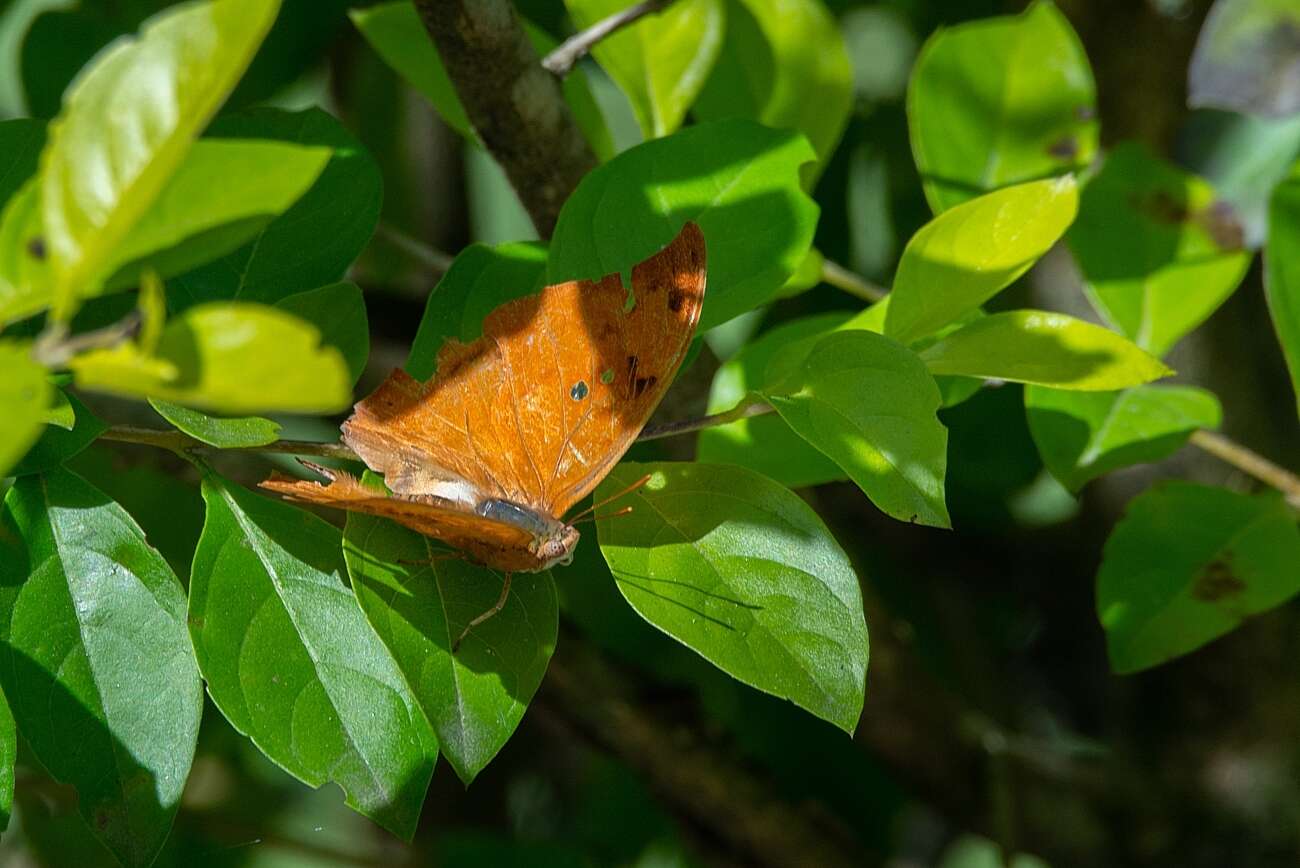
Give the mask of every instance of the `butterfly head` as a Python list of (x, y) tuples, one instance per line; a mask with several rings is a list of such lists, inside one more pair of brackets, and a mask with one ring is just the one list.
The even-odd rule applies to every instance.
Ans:
[(539, 570), (545, 570), (557, 565), (566, 566), (572, 562), (576, 545), (580, 534), (572, 525), (557, 523), (556, 527), (546, 534), (536, 538), (532, 546), (535, 555), (541, 563)]

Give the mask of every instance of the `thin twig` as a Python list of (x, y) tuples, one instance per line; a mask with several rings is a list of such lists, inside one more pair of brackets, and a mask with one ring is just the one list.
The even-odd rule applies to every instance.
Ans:
[(177, 452), (227, 451), (294, 454), (350, 460), (357, 460), (356, 454), (343, 443), (288, 440), (279, 440), (263, 445), (224, 449), (210, 445), (177, 430), (156, 429), (124, 425), (110, 427), (100, 436), (103, 440), (153, 446)]
[(823, 260), (821, 278), (826, 283), (869, 302), (877, 302), (885, 298), (888, 292), (885, 288), (866, 279), (830, 260)]
[(441, 274), (449, 270), (454, 259), (452, 255), (437, 249), (387, 224), (380, 224), (375, 233), (403, 253), (432, 271)]
[(1192, 444), (1281, 492), (1292, 506), (1300, 509), (1300, 476), (1268, 460), (1251, 450), (1220, 434), (1207, 430), (1198, 430), (1191, 437)]
[(567, 76), (579, 59), (587, 54), (595, 44), (621, 29), (651, 14), (656, 14), (671, 4), (675, 0), (642, 0), (593, 24), (567, 39), (542, 60), (542, 67), (562, 78)]
[(766, 414), (774, 411), (773, 406), (761, 401), (756, 401), (749, 403), (743, 403), (728, 411), (696, 418), (670, 422), (644, 428), (637, 438), (638, 441), (648, 441), (687, 433), (727, 424), (743, 419)]
[(49, 368), (59, 368), (76, 355), (90, 350), (112, 348), (134, 338), (140, 330), (142, 319), (139, 310), (133, 310), (117, 322), (102, 328), (70, 336), (65, 323), (53, 323), (36, 340), (32, 349), (32, 359)]

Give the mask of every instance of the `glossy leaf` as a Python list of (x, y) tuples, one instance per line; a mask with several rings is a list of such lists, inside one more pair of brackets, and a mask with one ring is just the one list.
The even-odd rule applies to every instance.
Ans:
[(1096, 89), (1083, 47), (1064, 15), (1049, 0), (1038, 0), (1024, 14), (980, 20), (937, 31), (925, 44), (913, 70), (908, 91), (908, 119), (913, 153), (932, 209), (938, 213), (978, 195), (1001, 187), (1081, 169), (1091, 162), (1097, 150)]
[(1177, 451), (1197, 429), (1218, 427), (1222, 409), (1212, 393), (1195, 387), (1171, 386), (1143, 386), (1117, 392), (1079, 392), (1032, 386), (1025, 389), (1025, 405), (1030, 431), (1047, 468), (1066, 488), (1077, 492), (1087, 481), (1122, 467), (1162, 460)]
[(342, 355), (334, 348), (321, 346), (321, 333), (312, 325), (278, 309), (261, 305), (233, 302), (196, 306), (166, 323), (155, 354), (147, 354), (134, 344), (83, 353), (69, 363), (79, 387), (128, 396), (152, 397), (220, 413), (241, 414), (275, 411), (310, 413), (338, 411), (351, 404), (351, 378)]
[(428, 379), (434, 373), (436, 354), (446, 340), (453, 337), (467, 343), (481, 335), (483, 319), (502, 303), (539, 291), (545, 278), (547, 255), (546, 247), (537, 243), (523, 242), (494, 245), (472, 244), (460, 252), (430, 294), (406, 364), (406, 371), (420, 380)]
[[(412, 3), (407, 0), (398, 0), (352, 11), (350, 15), (356, 27), (385, 62), (431, 103), (447, 124), (464, 137), (477, 144), (478, 140), (437, 50)], [(566, 76), (562, 84), (563, 94), (577, 124), (599, 158), (605, 161), (615, 153), (613, 142), (582, 70), (576, 68)], [(542, 29), (524, 20), (523, 25), (538, 55), (543, 56), (556, 46), (555, 40)]]
[(1216, 0), (1205, 20), (1193, 54), (1188, 77), (1188, 104), (1193, 107), (1210, 107), (1271, 117), (1282, 117), (1300, 112), (1300, 12), (1293, 0)]
[(84, 450), (107, 429), (107, 425), (90, 411), (75, 395), (58, 390), (53, 390), (55, 396), (65, 403), (72, 418), (71, 425), (48, 424), (35, 443), (9, 472), (14, 476), (43, 472), (58, 467)]
[(810, 185), (832, 154), (847, 124), (853, 100), (853, 67), (835, 19), (821, 0), (730, 0), (726, 5), (726, 33), (718, 59), (692, 111), (702, 121), (743, 116), (772, 127), (790, 129), (804, 133), (818, 157), (817, 166), (805, 168), (805, 179)]
[(1097, 611), (1106, 634), (1111, 666), (1118, 673), (1130, 673), (1153, 666), (1191, 651), (1228, 632), (1250, 616), (1274, 608), (1300, 591), (1300, 532), (1290, 508), (1276, 495), (1248, 496), (1184, 482), (1168, 482), (1152, 488), (1133, 501), (1106, 544), (1097, 581)]
[(611, 496), (647, 473), (652, 476), (646, 485), (619, 501), (634, 507), (630, 515), (597, 523), (601, 550), (624, 597), (643, 618), (740, 681), (789, 701), (852, 734), (862, 710), (869, 644), (858, 581), (847, 557), (815, 513), (791, 491), (753, 472), (733, 466), (692, 463), (624, 464), (618, 465), (596, 491), (596, 499)]
[(239, 417), (223, 417), (211, 415), (163, 400), (150, 399), (149, 403), (155, 411), (179, 430), (207, 444), (224, 449), (254, 447), (271, 443), (279, 439), (280, 425), (272, 420), (257, 416)]
[(818, 209), (800, 188), (799, 168), (814, 156), (806, 140), (796, 134), (772, 130), (746, 120), (734, 119), (695, 125), (669, 137), (635, 146), (587, 175), (562, 208), (551, 244), (547, 283), (581, 278), (596, 279), (616, 271), (628, 276), (633, 266), (663, 248), (689, 219), (697, 223), (705, 236), (708, 263), (708, 285), (700, 326), (701, 330), (720, 324), (772, 298), (801, 265), (810, 250)]
[(336, 348), (346, 361), (354, 385), (364, 371), (370, 353), (369, 324), (362, 291), (355, 283), (341, 282), (291, 295), (277, 301), (274, 306), (315, 326), (321, 333), (321, 345)]
[[(722, 0), (679, 0), (654, 14), (647, 16), (601, 40), (593, 46), (591, 54), (628, 97), (645, 136), (650, 139), (665, 136), (678, 128), (704, 85), (722, 44), (725, 25), (725, 8)], [(576, 27), (581, 29), (624, 9), (628, 4), (622, 0), (564, 0)]]
[(369, 622), (392, 653), (425, 714), (437, 732), (442, 751), (463, 782), (470, 783), (509, 739), (541, 682), (556, 643), (559, 616), (555, 586), (550, 573), (515, 575), (505, 609), (471, 631), (454, 655), (449, 650), (467, 623), (496, 603), (502, 586), (501, 575), (461, 560), (428, 561), (445, 550), (419, 534), (383, 519), (351, 512), (345, 535), (345, 551), (354, 589)]
[(45, 238), (53, 281), (55, 317), (67, 318), (75, 308), (77, 295), (93, 292), (105, 266), (134, 225), (143, 217), (186, 155), (195, 137), (201, 132), (244, 72), (279, 11), (279, 0), (210, 0), (167, 10), (147, 22), (137, 39), (120, 42), (102, 54), (78, 77), (65, 96), (63, 111), (49, 129), (49, 142), (42, 157), (42, 196)]
[(208, 517), (195, 556), (190, 588), (189, 623), (199, 663), (212, 698), (225, 717), (283, 769), (314, 787), (332, 781), (342, 788), (351, 807), (408, 840), (415, 828), (437, 753), (437, 743), (391, 656), (368, 626), (347, 584), (339, 531), (306, 511), (253, 494), (209, 472), (202, 482)]
[(1265, 251), (1265, 274), (1264, 283), (1269, 311), (1290, 372), (1293, 389), (1297, 397), (1297, 407), (1300, 411), (1300, 168), (1288, 180), (1277, 188), (1271, 201), (1269, 238)]
[(44, 368), (31, 359), (29, 344), (0, 339), (0, 370), (4, 374), (0, 379), (0, 477), (9, 475), (10, 470), (37, 440), (44, 424), (44, 415), (52, 397), (53, 391)]
[(17, 732), (12, 712), (2, 690), (0, 690), (0, 832), (7, 829), (12, 811), (15, 785), (15, 769), (17, 757)]
[(888, 338), (866, 331), (841, 331), (817, 340), (797, 369), (783, 382), (764, 388), (763, 393), (785, 422), (798, 434), (837, 463), (882, 511), (899, 520), (939, 527), (950, 526), (944, 496), (948, 432), (935, 416), (941, 405), (941, 393), (925, 366), (915, 354)]
[(335, 118), (318, 108), (295, 112), (267, 108), (223, 115), (206, 132), (212, 139), (266, 139), (331, 148), (332, 156), (314, 184), (293, 206), (263, 228), (248, 244), (220, 259), (169, 282), (167, 299), (174, 311), (208, 300), (236, 300), (274, 303), (283, 297), (339, 281), (371, 238), (378, 221), (383, 194), (382, 177), (371, 155)]
[(315, 183), (331, 157), (329, 148), (293, 145), (280, 142), (225, 140), (197, 140), (156, 200), (109, 258), (102, 274), (112, 289), (131, 285), (145, 266), (165, 277), (179, 274), (226, 254), (239, 247), (275, 217), (285, 211)]
[[(777, 414), (768, 414), (705, 429), (698, 435), (696, 456), (701, 462), (734, 464), (749, 468), (789, 487), (809, 486), (847, 478), (847, 472), (800, 436)], [(751, 393), (769, 385), (768, 366), (773, 356), (792, 343), (825, 335), (844, 323), (849, 314), (834, 313), (806, 317), (776, 326), (745, 345), (737, 355), (719, 368), (712, 381), (707, 410), (709, 414), (724, 412), (746, 400)]]
[(1152, 354), (1163, 355), (1174, 343), (1213, 313), (1239, 285), (1251, 258), (1242, 248), (1241, 230), (1230, 209), (1217, 201), (1213, 190), (1204, 181), (1150, 155), (1138, 145), (1120, 145), (1084, 189), (1078, 218), (1066, 238), (1081, 268), (1093, 306), (1114, 326)]
[(907, 244), (900, 260), (884, 323), (884, 334), (906, 344), (928, 335), (971, 312), (1017, 279), (1054, 245), (1076, 217), (1079, 198), (1074, 178), (1068, 176), (1057, 179), (1026, 183), (987, 194), (947, 210), (922, 227)]
[(1058, 313), (1020, 309), (986, 316), (956, 331), (919, 353), (932, 374), (987, 378), (1087, 391), (1111, 391), (1138, 385), (1172, 374), (1161, 362), (1121, 336), (1105, 328)]
[(124, 866), (146, 866), (152, 862), (170, 829), (193, 758), (202, 707), (200, 678), (185, 627), (185, 593), (179, 581), (128, 514), (102, 493), (65, 469), (22, 478), (9, 490), (0, 526), (0, 626), (0, 679), (21, 733), (41, 764), (57, 779), (77, 788), (79, 810), (96, 836)]

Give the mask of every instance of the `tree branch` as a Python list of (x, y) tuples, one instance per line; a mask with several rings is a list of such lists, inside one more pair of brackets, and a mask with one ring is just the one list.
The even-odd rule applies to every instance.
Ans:
[(1264, 458), (1257, 453), (1216, 432), (1205, 430), (1197, 430), (1189, 441), (1197, 447), (1281, 492), (1292, 506), (1300, 509), (1300, 477), (1286, 469)]
[(542, 61), (542, 67), (562, 78), (567, 76), (579, 59), (587, 54), (595, 44), (621, 29), (651, 14), (658, 14), (675, 0), (642, 0), (593, 24), (569, 38), (547, 55)]
[(583, 176), (598, 163), (564, 101), (558, 80), (542, 68), (510, 0), (414, 0), (418, 12), (437, 49), (468, 116), (484, 145), (505, 171), (542, 238), (550, 238), (561, 207)]

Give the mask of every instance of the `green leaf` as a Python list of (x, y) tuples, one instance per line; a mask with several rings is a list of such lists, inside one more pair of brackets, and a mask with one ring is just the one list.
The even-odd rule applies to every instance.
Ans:
[[(846, 478), (847, 474), (832, 460), (793, 431), (779, 415), (769, 414), (706, 429), (698, 435), (696, 457), (702, 462), (741, 465), (790, 487), (810, 486)], [(707, 410), (710, 414), (724, 412), (746, 400), (751, 393), (769, 384), (767, 373), (770, 360), (784, 348), (794, 343), (825, 335), (844, 323), (849, 315), (845, 313), (832, 313), (806, 317), (776, 326), (745, 345), (737, 355), (719, 368), (713, 379)]]
[(194, 752), (202, 708), (201, 684), (185, 628), (185, 593), (179, 581), (128, 514), (101, 492), (62, 468), (46, 475), (21, 478), (8, 493), (0, 523), (0, 592), (0, 679), (20, 730), (38, 760), (57, 779), (77, 788), (79, 810), (96, 836), (124, 866), (149, 866), (166, 838), (179, 803)]
[(943, 212), (920, 229), (907, 244), (899, 264), (884, 323), (884, 334), (906, 344), (928, 335), (972, 311), (1016, 280), (1055, 244), (1076, 217), (1079, 199), (1076, 183), (1070, 175), (1056, 179), (1026, 183), (984, 195)]
[(321, 347), (321, 333), (312, 325), (274, 307), (236, 302), (200, 305), (167, 322), (155, 354), (145, 354), (134, 344), (87, 352), (72, 359), (69, 364), (79, 387), (122, 395), (157, 398), (220, 413), (239, 414), (276, 411), (308, 413), (335, 412), (351, 404), (351, 378), (342, 355), (332, 347)]
[(483, 319), (502, 303), (539, 291), (545, 278), (548, 249), (543, 245), (527, 241), (494, 245), (472, 244), (460, 252), (430, 294), (406, 364), (406, 372), (423, 381), (433, 375), (437, 351), (449, 337), (468, 343), (481, 335)]
[(0, 327), (38, 313), (49, 305), (51, 298), (49, 262), (46, 253), (41, 222), (41, 189), (38, 178), (34, 177), (21, 187), (9, 200), (0, 217)]
[(1002, 187), (1080, 169), (1092, 162), (1098, 147), (1095, 85), (1084, 48), (1064, 15), (1050, 2), (1039, 0), (1021, 15), (985, 19), (937, 31), (923, 46), (910, 79), (907, 110), (912, 149), (932, 209), (938, 213), (983, 193)]
[(1250, 262), (1250, 254), (1242, 249), (1241, 230), (1230, 209), (1219, 202), (1206, 182), (1148, 154), (1140, 145), (1126, 144), (1115, 149), (1083, 191), (1078, 218), (1066, 237), (1083, 273), (1090, 299), (1105, 319), (1147, 351), (1160, 356), (1215, 311), (1238, 286)]
[(218, 417), (162, 400), (150, 399), (149, 403), (155, 411), (179, 430), (207, 444), (224, 449), (254, 447), (271, 443), (279, 439), (280, 425), (272, 420), (257, 416), (239, 417)]
[(351, 375), (351, 383), (355, 385), (363, 372), (369, 357), (370, 347), (368, 319), (362, 291), (355, 283), (341, 282), (291, 295), (277, 301), (274, 306), (314, 325), (321, 333), (322, 345), (335, 348), (342, 354)]
[(26, 118), (0, 121), (0, 207), (7, 203), (26, 181), (36, 175), (41, 151), (46, 140), (46, 123)]
[(12, 712), (2, 690), (0, 690), (0, 832), (7, 829), (12, 811), (14, 796), (15, 770), (17, 755), (17, 732)]
[(59, 466), (83, 451), (109, 427), (90, 411), (76, 396), (61, 390), (54, 390), (54, 394), (66, 404), (73, 421), (69, 426), (49, 424), (23, 458), (8, 472), (15, 476), (44, 472)]
[(1209, 107), (1269, 117), (1283, 117), (1300, 112), (1300, 39), (1300, 11), (1292, 0), (1216, 0), (1203, 25), (1191, 61), (1188, 78), (1188, 104), (1192, 107)]
[(330, 149), (266, 141), (198, 140), (156, 200), (109, 258), (103, 272), (110, 290), (133, 286), (143, 268), (151, 268), (164, 278), (183, 273), (226, 254), (244, 244), (276, 216), (285, 211), (315, 183), (331, 157)]
[(891, 340), (868, 331), (838, 331), (817, 341), (799, 366), (784, 382), (763, 388), (763, 395), (793, 430), (836, 462), (882, 511), (899, 520), (939, 527), (951, 526), (943, 496), (948, 434), (936, 415), (941, 405), (940, 391), (918, 356)]
[(1270, 315), (1285, 357), (1300, 411), (1300, 164), (1287, 181), (1278, 187), (1271, 200), (1269, 237), (1264, 256), (1265, 271), (1264, 284)]
[(1097, 579), (1097, 612), (1105, 630), (1112, 669), (1119, 673), (1131, 673), (1185, 654), (1234, 629), (1246, 618), (1280, 605), (1300, 590), (1300, 534), (1293, 514), (1279, 497), (1271, 495), (1253, 497), (1183, 482), (1168, 482), (1152, 488), (1134, 500), (1108, 540)]
[[(645, 136), (650, 139), (665, 136), (678, 128), (703, 86), (721, 47), (725, 25), (725, 12), (722, 0), (679, 0), (654, 14), (647, 16), (599, 41), (592, 47), (591, 54), (629, 99)], [(564, 0), (576, 27), (581, 29), (622, 10), (628, 5), (624, 0)]]
[(836, 21), (821, 0), (729, 0), (726, 11), (726, 35), (716, 64), (692, 110), (701, 121), (743, 116), (775, 128), (793, 129), (804, 133), (817, 155), (817, 163), (805, 169), (805, 181), (810, 187), (834, 151), (847, 124), (853, 100), (853, 67)]
[[(410, 0), (398, 0), (352, 11), (350, 15), (356, 27), (385, 62), (430, 102), (450, 127), (475, 144), (479, 142), (434, 44)], [(562, 82), (563, 93), (577, 124), (600, 159), (609, 159), (616, 152), (612, 140), (583, 72), (575, 68)], [(523, 24), (537, 54), (542, 57), (556, 46), (554, 39), (542, 29), (524, 20)]]
[(190, 588), (189, 624), (198, 660), (213, 701), (234, 727), (289, 773), (316, 788), (331, 780), (342, 788), (351, 807), (408, 841), (414, 830), (437, 754), (437, 743), (390, 654), (365, 621), (347, 584), (339, 531), (306, 511), (253, 494), (209, 472), (202, 482), (208, 517), (195, 556)]
[(862, 711), (868, 653), (868, 640), (858, 580), (846, 556), (814, 511), (789, 490), (753, 472), (733, 466), (692, 463), (623, 464), (614, 469), (596, 491), (597, 500), (614, 494), (648, 473), (651, 481), (623, 500), (634, 507), (630, 516), (598, 522), (600, 547), (622, 594), (643, 618), (745, 684), (790, 701), (851, 734)]
[(47, 425), (56, 426), (65, 430), (70, 430), (75, 426), (76, 414), (67, 394), (60, 389), (53, 393), (51, 401), (42, 418)]
[(174, 311), (212, 300), (237, 300), (273, 303), (289, 295), (339, 281), (370, 240), (378, 221), (383, 195), (382, 175), (370, 154), (334, 117), (315, 107), (297, 113), (268, 108), (223, 115), (206, 132), (213, 139), (267, 139), (330, 148), (334, 153), (314, 184), (293, 206), (263, 228), (248, 244), (220, 259), (169, 282), (168, 301)]
[(455, 655), (449, 649), (469, 621), (494, 605), (503, 586), (500, 574), (461, 560), (429, 560), (445, 551), (427, 538), (382, 518), (349, 512), (344, 547), (354, 590), (369, 622), (391, 652), (438, 737), (443, 753), (464, 783), (469, 784), (510, 738), (543, 678), (556, 643), (559, 609), (551, 573), (515, 575), (505, 608), (470, 632)]
[(62, 114), (50, 126), (48, 143), (42, 157), (42, 195), (45, 235), (53, 284), (55, 317), (66, 320), (75, 309), (77, 296), (93, 292), (105, 266), (180, 165), (192, 143), (239, 80), (278, 13), (279, 0), (209, 0), (164, 11), (146, 23), (137, 39), (122, 41), (98, 56), (66, 93)]
[(819, 209), (800, 187), (799, 167), (814, 158), (809, 144), (797, 134), (772, 130), (746, 120), (733, 119), (695, 125), (664, 139), (642, 143), (589, 173), (563, 206), (552, 240), (547, 283), (598, 278), (616, 271), (628, 275), (633, 266), (666, 246), (687, 220), (697, 222), (705, 237), (708, 263), (708, 284), (700, 326), (701, 331), (726, 321), (771, 299), (800, 267), (809, 252)]
[(988, 378), (1085, 391), (1111, 391), (1139, 385), (1174, 373), (1159, 361), (1123, 337), (1100, 326), (1057, 313), (1033, 310), (1018, 310), (985, 316), (947, 336), (919, 353), (932, 374)]
[(1122, 467), (1162, 460), (1181, 448), (1197, 429), (1219, 427), (1222, 409), (1213, 393), (1194, 387), (1170, 386), (1143, 386), (1117, 392), (1080, 392), (1032, 386), (1025, 389), (1024, 398), (1029, 428), (1047, 469), (1069, 490), (1077, 492), (1087, 481)]
[(40, 437), (46, 411), (49, 405), (53, 391), (44, 368), (30, 358), (30, 345), (13, 341), (0, 340), (0, 369), (4, 374), (0, 379), (0, 478), (9, 475), (11, 469)]

